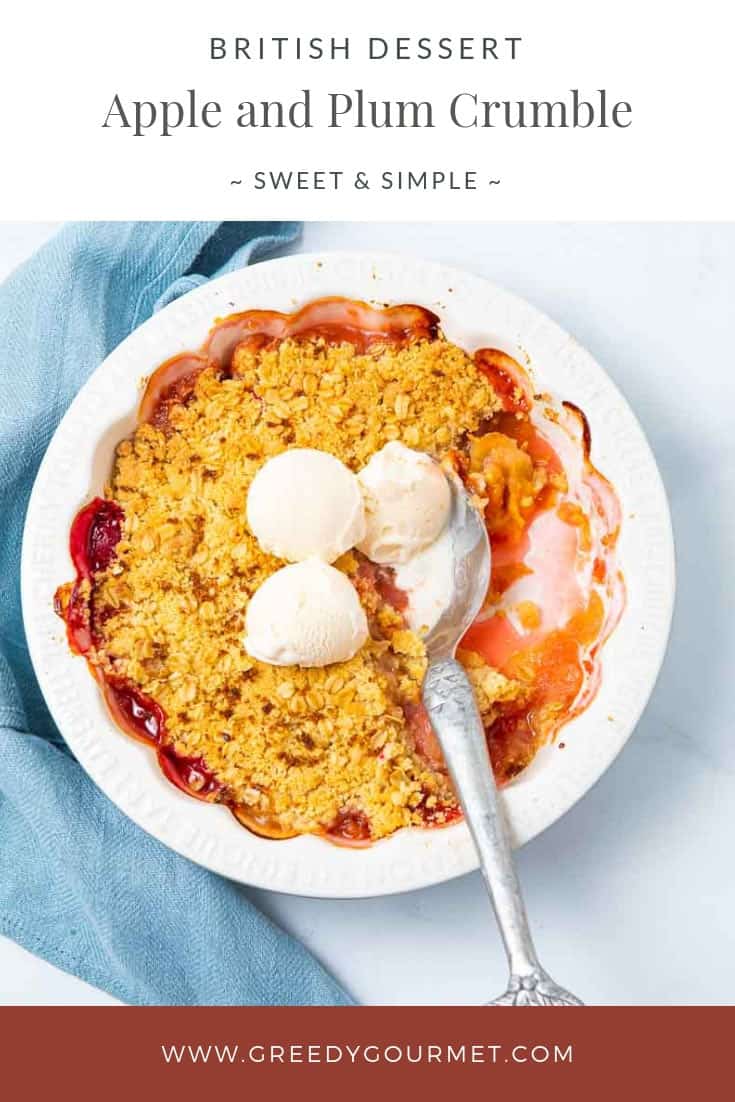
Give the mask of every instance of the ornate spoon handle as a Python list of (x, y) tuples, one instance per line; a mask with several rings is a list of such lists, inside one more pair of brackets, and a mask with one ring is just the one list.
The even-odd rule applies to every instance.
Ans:
[(580, 1001), (553, 981), (539, 963), (533, 943), (503, 814), (490, 764), (485, 735), (470, 683), (461, 665), (452, 658), (443, 658), (430, 665), (424, 681), (423, 698), (432, 725), (442, 747), (445, 759), (479, 855), (483, 874), (501, 933), (511, 973), (508, 991), (492, 1003), (500, 1005), (581, 1005)]

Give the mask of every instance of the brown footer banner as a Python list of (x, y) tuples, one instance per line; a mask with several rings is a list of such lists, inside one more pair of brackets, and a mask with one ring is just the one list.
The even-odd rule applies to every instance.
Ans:
[(498, 1089), (516, 1092), (521, 1099), (536, 1098), (538, 1089), (560, 1090), (568, 1098), (697, 1097), (706, 1086), (723, 1086), (730, 1081), (735, 1012), (730, 1007), (533, 1009), (445, 1007), (441, 1008), (160, 1008), (0, 1007), (0, 1051), (3, 1097), (35, 1099), (72, 1088), (74, 1100), (149, 1099), (154, 1091), (183, 1101), (224, 1091), (261, 1092), (259, 1097), (295, 1098), (312, 1089), (320, 1099), (392, 1099), (379, 1093), (387, 1088), (409, 1098), (452, 1100), (451, 1090), (476, 1091), (479, 1099)]

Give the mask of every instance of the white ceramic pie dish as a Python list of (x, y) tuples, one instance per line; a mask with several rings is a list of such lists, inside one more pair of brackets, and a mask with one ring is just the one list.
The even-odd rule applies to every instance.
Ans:
[(195, 801), (178, 791), (161, 775), (153, 753), (118, 730), (110, 718), (84, 660), (69, 653), (63, 626), (52, 610), (54, 589), (73, 575), (68, 549), (69, 526), (80, 505), (102, 489), (117, 441), (132, 430), (143, 378), (168, 356), (200, 346), (215, 318), (252, 307), (291, 311), (313, 299), (332, 293), (386, 304), (412, 302), (437, 312), (448, 337), (469, 350), (482, 346), (496, 346), (529, 364), (538, 386), (582, 407), (591, 425), (593, 462), (616, 486), (624, 510), (619, 555), (628, 590), (627, 609), (603, 653), (602, 689), (588, 710), (564, 728), (563, 747), (547, 746), (503, 794), (515, 843), (520, 846), (560, 817), (595, 783), (629, 738), (652, 690), (665, 651), (673, 604), (675, 577), (672, 534), (667, 502), (655, 461), (633, 413), (602, 368), (570, 336), (526, 302), (477, 277), (422, 260), (394, 255), (330, 253), (294, 256), (255, 265), (212, 282), (174, 302), (131, 334), (100, 366), (78, 394), (55, 433), (39, 471), (28, 509), (22, 553), (22, 596), (27, 637), (36, 673), (53, 717), (74, 754), (98, 786), (137, 824), (184, 856), (239, 882), (295, 894), (342, 898), (389, 894), (440, 882), (478, 867), (465, 824), (432, 830), (405, 830), (366, 849), (342, 849), (314, 836), (272, 842), (245, 831), (224, 808)]

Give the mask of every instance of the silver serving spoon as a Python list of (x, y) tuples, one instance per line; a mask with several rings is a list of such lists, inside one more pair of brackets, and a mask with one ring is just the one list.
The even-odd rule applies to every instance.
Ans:
[(485, 735), (470, 682), (454, 655), (458, 643), (476, 616), (487, 593), (490, 576), (490, 548), (485, 525), (458, 477), (449, 475), (452, 500), (448, 531), (453, 555), (453, 592), (440, 618), (426, 639), (429, 664), (423, 686), (423, 699), (476, 846), (486, 884), (501, 933), (510, 969), (510, 981), (506, 992), (489, 1005), (582, 1005), (580, 1000), (556, 984), (540, 965), (532, 940), (504, 816), (493, 777)]

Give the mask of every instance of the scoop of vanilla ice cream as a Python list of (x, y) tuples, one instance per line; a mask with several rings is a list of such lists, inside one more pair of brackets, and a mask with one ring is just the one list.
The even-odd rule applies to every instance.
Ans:
[(391, 441), (375, 454), (357, 476), (362, 489), (365, 504), (366, 530), (364, 538), (355, 545), (375, 563), (404, 564), (414, 555), (434, 542), (445, 527), (450, 509), (451, 496), (447, 480), (440, 466), (424, 453), (415, 451), (396, 441)]
[(313, 556), (330, 563), (362, 540), (365, 532), (364, 509), (359, 485), (355, 476), (342, 462), (332, 455), (316, 449), (290, 449), (268, 460), (257, 473), (251, 484), (247, 500), (247, 519), (250, 528), (264, 550), (280, 558), (296, 563)]
[(320, 667), (352, 658), (368, 638), (367, 619), (354, 587), (343, 573), (319, 559), (311, 558), (305, 561), (283, 567), (270, 576), (256, 591), (249, 602), (246, 615), (245, 649), (252, 657), (275, 666)]

